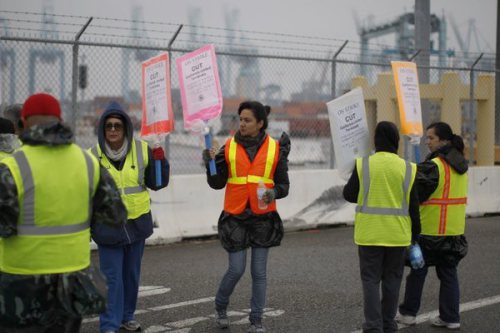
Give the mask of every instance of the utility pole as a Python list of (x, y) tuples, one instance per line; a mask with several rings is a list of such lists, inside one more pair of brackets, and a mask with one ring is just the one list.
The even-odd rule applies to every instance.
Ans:
[(500, 0), (497, 0), (497, 19), (496, 42), (496, 55), (495, 68), (496, 72), (495, 79), (495, 145), (500, 145), (500, 71), (500, 12)]
[[(424, 84), (429, 83), (430, 49), (430, 35), (431, 31), (430, 12), (430, 0), (415, 0), (415, 49), (421, 51), (417, 56), (415, 61), (417, 65), (419, 83)], [(429, 103), (425, 101), (421, 101), (423, 126), (424, 130), (430, 124), (430, 110)], [(427, 148), (425, 144), (425, 140), (421, 140), (420, 149), (424, 157), (427, 153)]]

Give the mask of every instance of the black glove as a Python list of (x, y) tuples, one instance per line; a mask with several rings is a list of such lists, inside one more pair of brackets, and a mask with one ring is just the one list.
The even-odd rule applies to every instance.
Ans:
[(202, 157), (205, 164), (205, 165), (208, 164), (211, 159), (210, 152), (208, 149), (204, 149), (202, 152)]
[(275, 198), (276, 197), (276, 193), (275, 193), (274, 189), (266, 189), (263, 196), (263, 200), (266, 204), (270, 204)]

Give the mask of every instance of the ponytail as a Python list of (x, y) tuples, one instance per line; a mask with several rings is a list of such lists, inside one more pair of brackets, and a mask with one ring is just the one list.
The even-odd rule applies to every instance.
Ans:
[(464, 156), (464, 149), (465, 145), (461, 136), (454, 134), (451, 128), (448, 123), (442, 122), (436, 122), (429, 125), (426, 129), (434, 129), (435, 134), (437, 135), (440, 140), (446, 140), (450, 142), (450, 145), (460, 152)]

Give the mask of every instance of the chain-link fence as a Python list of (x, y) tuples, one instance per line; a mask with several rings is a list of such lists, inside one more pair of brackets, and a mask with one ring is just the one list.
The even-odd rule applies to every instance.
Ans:
[[(283, 130), (291, 135), (292, 151), (289, 157), (291, 169), (310, 169), (335, 167), (326, 102), (350, 90), (361, 73), (365, 73), (367, 86), (380, 84), (380, 74), (391, 71), (390, 62), (374, 63), (364, 63), (342, 59), (342, 51), (328, 58), (298, 56), (266, 55), (255, 52), (217, 51), (219, 70), (224, 99), (222, 116), (212, 129), (215, 136), (221, 144), (238, 129), (237, 107), (244, 99), (258, 100), (272, 107), (269, 132), (278, 137)], [(112, 42), (100, 43), (81, 41), (3, 36), (0, 42), (1, 76), (1, 95), (3, 104), (21, 103), (31, 94), (42, 91), (49, 92), (60, 99), (65, 120), (74, 127), (77, 143), (86, 148), (96, 143), (96, 124), (107, 103), (114, 100), (124, 106), (134, 124), (138, 136), (142, 113), (140, 89), (141, 77), (141, 62), (162, 52), (169, 52), (172, 64), (177, 58), (194, 48), (155, 47)], [(174, 132), (169, 135), (165, 143), (173, 174), (204, 173), (201, 163), (202, 139), (183, 130), (182, 113), (176, 68), (172, 65), (171, 70), (172, 101), (176, 124)], [(474, 96), (474, 85), (469, 88), (470, 68), (445, 68), (431, 67), (423, 70), (427, 71), (430, 84), (441, 83), (444, 74), (451, 71), (460, 74), (454, 78), (460, 94), (455, 117), (461, 118), (459, 130), (467, 142), (475, 140), (476, 105), (462, 95)], [(442, 95), (428, 93), (431, 98), (423, 101), (424, 125), (441, 118)], [(369, 107), (385, 94), (394, 101), (393, 88), (378, 90), (374, 100), (367, 97), (367, 112), (378, 107)], [(371, 128), (380, 118), (380, 112), (368, 116)], [(476, 70), (473, 77), (477, 80), (481, 74), (495, 74), (484, 70)], [(483, 98), (485, 93), (481, 92), (477, 96)], [(396, 114), (394, 120), (399, 121)]]

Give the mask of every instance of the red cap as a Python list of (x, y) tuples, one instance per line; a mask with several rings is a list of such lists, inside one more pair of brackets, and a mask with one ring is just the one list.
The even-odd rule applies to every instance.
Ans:
[(50, 95), (45, 93), (39, 93), (30, 96), (24, 103), (21, 113), (21, 118), (25, 119), (31, 116), (39, 115), (44, 116), (54, 116), (61, 119), (61, 110), (60, 105), (57, 99)]

